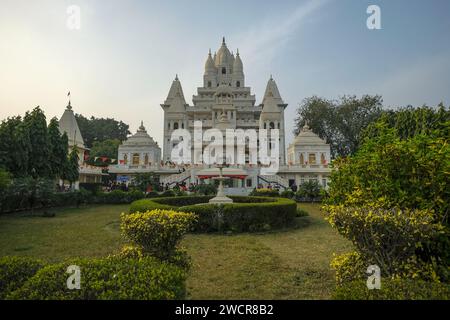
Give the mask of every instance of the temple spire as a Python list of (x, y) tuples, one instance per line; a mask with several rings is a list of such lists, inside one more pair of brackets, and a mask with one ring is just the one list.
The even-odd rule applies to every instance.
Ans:
[(71, 93), (70, 92), (70, 90), (67, 95), (69, 100), (68, 99), (68, 104), (66, 108), (68, 109), (66, 110), (70, 110), (72, 109), (70, 97)]

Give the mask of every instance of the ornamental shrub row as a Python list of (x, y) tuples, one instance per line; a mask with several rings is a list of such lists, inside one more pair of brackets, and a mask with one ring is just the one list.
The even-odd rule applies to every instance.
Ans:
[(30, 278), (35, 275), (38, 270), (42, 268), (45, 264), (43, 261), (27, 257), (5, 256), (0, 258), (0, 299), (4, 299), (12, 292), (18, 289)]
[(339, 300), (450, 300), (450, 285), (442, 283), (430, 282), (414, 279), (404, 279), (400, 278), (390, 279), (381, 278), (381, 289), (368, 290), (366, 280), (357, 280), (348, 282), (341, 286), (338, 286), (334, 293), (333, 298)]
[[(184, 299), (186, 292), (185, 285), (186, 273), (184, 269), (169, 263), (163, 262), (155, 258), (147, 256), (136, 259), (112, 257), (102, 259), (75, 259), (60, 263), (45, 266), (34, 274), (19, 288), (7, 295), (6, 299), (46, 300), (50, 299), (61, 300), (72, 300), (87, 299), (91, 300), (118, 299)], [(79, 290), (69, 290), (66, 285), (69, 275), (66, 268), (71, 265), (80, 266), (81, 276), (81, 285)]]
[(379, 266), (383, 275), (390, 276), (408, 274), (412, 277), (419, 276), (425, 280), (435, 280), (437, 277), (435, 273), (429, 270), (426, 263), (419, 260), (415, 251), (431, 239), (444, 232), (443, 226), (435, 222), (433, 210), (390, 209), (390, 210), (375, 207), (349, 207), (328, 205), (324, 207), (327, 213), (326, 218), (339, 233), (352, 242), (358, 253), (358, 259), (353, 254), (351, 263), (343, 263), (349, 266), (356, 265), (356, 260), (363, 259), (366, 265), (375, 264)]
[(279, 195), (279, 191), (276, 189), (262, 188), (256, 189), (256, 188), (251, 191), (250, 196), (257, 196), (274, 197), (278, 197)]
[(265, 231), (278, 228), (288, 227), (292, 224), (296, 215), (296, 204), (293, 200), (282, 198), (254, 197), (248, 197), (232, 196), (234, 203), (221, 205), (220, 206), (208, 203), (211, 196), (193, 196), (188, 197), (162, 198), (140, 200), (132, 203), (130, 209), (130, 213), (137, 212), (143, 212), (156, 209), (162, 209), (196, 213), (198, 218), (194, 226), (194, 231), (201, 232), (227, 231), (240, 232), (248, 232)]

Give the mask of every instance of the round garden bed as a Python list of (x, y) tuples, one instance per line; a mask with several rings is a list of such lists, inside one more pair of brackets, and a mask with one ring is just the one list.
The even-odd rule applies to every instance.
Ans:
[(295, 201), (284, 198), (279, 198), (248, 196), (230, 196), (234, 202), (229, 204), (217, 205), (207, 203), (214, 196), (182, 196), (178, 197), (156, 198), (137, 200), (132, 203), (130, 209), (130, 213), (139, 212), (144, 212), (155, 209), (164, 209), (195, 213), (199, 217), (193, 231), (200, 232), (228, 231), (239, 232), (245, 232), (266, 231), (291, 226), (296, 216), (296, 205)]

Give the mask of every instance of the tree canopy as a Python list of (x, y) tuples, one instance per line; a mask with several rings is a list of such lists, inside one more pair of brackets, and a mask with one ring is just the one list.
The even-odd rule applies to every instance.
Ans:
[(67, 160), (67, 156), (68, 144), (66, 135), (61, 135), (59, 131), (58, 122), (56, 118), (52, 119), (47, 127), (46, 116), (38, 106), (21, 118), (20, 116), (12, 117), (2, 121), (0, 125), (0, 167), (11, 173), (15, 177), (31, 176), (34, 178), (40, 177), (45, 178), (55, 178), (61, 175), (62, 171)]
[(313, 132), (330, 144), (332, 157), (345, 156), (354, 153), (358, 148), (362, 131), (371, 123), (378, 119), (382, 113), (382, 97), (378, 96), (363, 95), (360, 99), (355, 96), (344, 96), (337, 100), (331, 100), (315, 96), (304, 99), (299, 106), (297, 111), (297, 115), (294, 133), (298, 134), (307, 121)]
[(112, 162), (105, 163), (99, 160), (95, 161), (95, 157), (106, 157), (110, 159), (117, 159), (118, 152), (118, 148), (121, 143), (121, 141), (117, 139), (109, 139), (102, 141), (95, 141), (90, 151), (90, 157), (88, 163), (93, 165), (106, 166)]
[(76, 114), (75, 116), (79, 127), (83, 137), (86, 147), (91, 148), (93, 147), (95, 142), (102, 142), (106, 140), (116, 140), (122, 141), (126, 140), (128, 133), (130, 135), (129, 126), (121, 121), (118, 121), (112, 118), (96, 118), (92, 116), (89, 119), (80, 114)]

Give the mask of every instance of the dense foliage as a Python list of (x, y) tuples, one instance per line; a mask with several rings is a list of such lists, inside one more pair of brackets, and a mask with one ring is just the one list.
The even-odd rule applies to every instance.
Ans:
[[(88, 148), (94, 147), (94, 142), (102, 142), (106, 140), (117, 140), (122, 141), (126, 140), (128, 134), (130, 134), (129, 125), (111, 118), (96, 118), (92, 116), (91, 118), (87, 118), (80, 114), (76, 114), (75, 117), (83, 137), (85, 143)], [(114, 153), (114, 158), (117, 156), (117, 152)]]
[(164, 210), (157, 209), (145, 212), (138, 212), (130, 214), (121, 214), (121, 229), (124, 236), (136, 246), (141, 249), (143, 254), (153, 256), (163, 260), (167, 260), (176, 253), (180, 240), (185, 233), (190, 230), (196, 219), (194, 215), (190, 213), (179, 212), (171, 210)]
[[(7, 296), (8, 299), (17, 299), (46, 300), (50, 299), (63, 300), (98, 300), (137, 299), (141, 300), (154, 299), (184, 299), (186, 293), (185, 284), (186, 274), (185, 270), (172, 264), (166, 263), (151, 257), (143, 257), (136, 259), (111, 257), (102, 259), (76, 259), (56, 264), (49, 265), (41, 269), (18, 289)], [(81, 271), (81, 285), (79, 290), (68, 290), (66, 283), (69, 276), (66, 268), (71, 265), (79, 266)]]
[(295, 195), (296, 199), (299, 201), (312, 201), (319, 198), (321, 196), (322, 188), (320, 184), (317, 181), (311, 180), (307, 181), (306, 181), (298, 186), (298, 190)]
[(99, 192), (93, 192), (83, 189), (67, 192), (54, 192), (53, 180), (37, 179), (27, 178), (14, 179), (14, 183), (10, 184), (4, 193), (0, 194), (0, 213), (10, 212), (24, 210), (32, 210), (36, 208), (45, 208), (65, 206), (78, 206), (84, 204), (126, 204), (145, 197), (143, 192), (136, 190), (126, 192), (119, 190), (115, 190), (107, 193)]
[(303, 126), (307, 122), (313, 132), (317, 134), (330, 144), (331, 152), (333, 157), (349, 155), (354, 153), (358, 148), (361, 134), (366, 127), (381, 115), (382, 101), (381, 96), (375, 96), (363, 95), (360, 99), (355, 96), (344, 96), (337, 100), (330, 100), (314, 96), (303, 100), (298, 109), (294, 133), (298, 134)]
[(393, 110), (383, 111), (379, 122), (374, 122), (367, 126), (362, 135), (361, 142), (368, 138), (373, 138), (382, 134), (379, 124), (382, 123), (386, 124), (390, 128), (394, 128), (399, 138), (404, 139), (411, 138), (419, 134), (427, 135), (432, 134), (432, 135), (436, 134), (436, 129), (441, 137), (447, 137), (450, 135), (449, 128), (446, 124), (450, 119), (450, 111), (441, 103), (435, 108), (431, 108), (427, 106), (423, 106), (418, 108), (414, 108), (410, 106)]
[(217, 194), (217, 187), (215, 184), (209, 183), (202, 183), (194, 186), (191, 191), (199, 195), (213, 195)]
[[(117, 139), (107, 139), (103, 141), (94, 141), (91, 149), (89, 153), (89, 158), (87, 163), (91, 165), (102, 166), (106, 166), (113, 163), (112, 158), (117, 160), (118, 152), (118, 148), (121, 144), (121, 140)], [(106, 157), (108, 160), (103, 162), (102, 157)]]
[(45, 265), (43, 261), (27, 257), (12, 257), (6, 256), (4, 257), (0, 257), (0, 299), (4, 299), (12, 292), (18, 289), (30, 278), (35, 275), (35, 273)]
[[(432, 211), (426, 210), (393, 209), (389, 210), (378, 208), (362, 207), (326, 206), (327, 219), (338, 232), (351, 241), (355, 247), (357, 254), (367, 266), (375, 264), (380, 267), (384, 277), (401, 276), (431, 280), (439, 280), (431, 264), (427, 266), (416, 258), (416, 250), (438, 234), (443, 232), (443, 226), (435, 222)], [(360, 273), (355, 272), (355, 276)]]
[(68, 146), (66, 134), (61, 135), (59, 131), (57, 119), (53, 118), (47, 127), (46, 118), (42, 110), (38, 106), (30, 112), (27, 112), (23, 118), (19, 116), (9, 118), (1, 122), (0, 127), (0, 167), (9, 172), (14, 177), (21, 177), (30, 176), (34, 178), (55, 178), (60, 176), (66, 170)]
[(396, 112), (385, 112), (376, 123), (371, 124), (364, 132), (361, 147), (352, 157), (340, 158), (334, 161), (329, 194), (325, 208), (330, 222), (342, 235), (352, 241), (357, 252), (336, 257), (332, 263), (337, 275), (338, 284), (343, 286), (358, 278), (363, 272), (362, 265), (378, 264), (385, 279), (419, 279), (432, 282), (449, 281), (450, 247), (448, 222), (450, 191), (448, 183), (450, 179), (449, 111), (441, 106), (435, 110), (425, 107), (415, 109), (409, 108), (401, 109)]
[(380, 290), (369, 290), (367, 287), (366, 280), (362, 280), (350, 282), (338, 287), (335, 292), (333, 298), (339, 300), (450, 300), (450, 286), (445, 284), (414, 279), (405, 279), (398, 278), (394, 279), (384, 279)]

